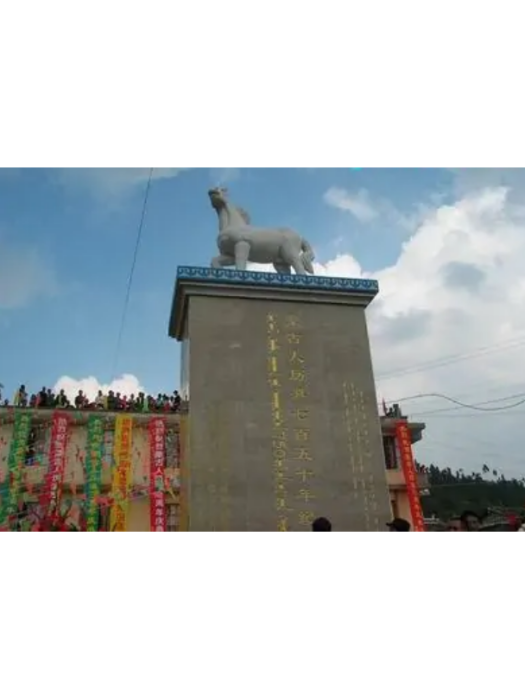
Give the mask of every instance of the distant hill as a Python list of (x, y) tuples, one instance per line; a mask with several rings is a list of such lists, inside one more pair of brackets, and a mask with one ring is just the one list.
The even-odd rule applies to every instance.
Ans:
[(441, 468), (432, 464), (428, 466), (417, 464), (418, 468), (428, 475), (430, 486), (430, 494), (421, 498), (425, 516), (430, 518), (433, 514), (442, 519), (447, 519), (468, 509), (476, 511), (481, 515), (495, 511), (504, 512), (510, 511), (525, 516), (525, 478), (517, 479), (508, 479), (501, 473), (485, 464), (480, 471), (467, 474), (461, 470), (453, 472), (448, 468)]

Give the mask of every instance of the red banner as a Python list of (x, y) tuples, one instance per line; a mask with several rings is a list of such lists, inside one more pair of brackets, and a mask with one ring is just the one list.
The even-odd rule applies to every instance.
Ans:
[(402, 467), (405, 479), (413, 526), (414, 531), (425, 531), (424, 517), (420, 499), (416, 473), (412, 450), (410, 432), (407, 421), (399, 421), (396, 425), (396, 437), (400, 455)]
[(167, 519), (165, 493), (165, 448), (166, 424), (164, 418), (157, 417), (150, 420), (149, 425), (150, 457), (150, 530), (154, 532), (162, 532), (166, 531), (167, 525)]
[(62, 495), (66, 464), (66, 452), (69, 430), (69, 415), (63, 412), (55, 411), (53, 414), (49, 454), (49, 464), (44, 483), (43, 491), (41, 495), (40, 502), (43, 508), (43, 517), (45, 521), (57, 515)]

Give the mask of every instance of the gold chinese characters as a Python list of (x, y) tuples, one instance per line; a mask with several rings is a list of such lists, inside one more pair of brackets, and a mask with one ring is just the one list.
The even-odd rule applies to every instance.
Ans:
[(362, 506), (364, 518), (364, 526), (366, 531), (370, 531), (372, 527), (372, 520), (371, 505), (369, 495), (371, 489), (366, 477), (365, 462), (369, 455), (369, 440), (364, 403), (360, 407), (358, 399), (358, 391), (353, 383), (343, 382), (344, 417), (346, 430), (354, 496), (355, 503)]
[(272, 461), (275, 507), (277, 515), (277, 531), (286, 531), (290, 529), (289, 524), (288, 491), (287, 487), (288, 473), (286, 461), (288, 457), (288, 432), (285, 424), (282, 394), (282, 368), (280, 364), (280, 339), (281, 331), (276, 314), (267, 314), (267, 378), (271, 394), (272, 442)]
[(293, 529), (309, 529), (314, 517), (315, 503), (311, 419), (309, 374), (303, 346), (304, 330), (302, 320), (298, 314), (279, 315), (270, 312), (267, 316), (267, 379), (270, 391), (272, 418), (272, 451), (275, 506), (277, 514), (277, 529), (284, 532)]
[(294, 500), (299, 503), (298, 516), (298, 524), (300, 528), (309, 528), (314, 518), (313, 505), (316, 500), (313, 487), (314, 472), (312, 468), (311, 432), (309, 398), (309, 384), (308, 369), (303, 352), (303, 342), (304, 329), (300, 316), (291, 314), (285, 318), (285, 346), (287, 363), (286, 368), (287, 378), (288, 400), (291, 406), (290, 435), (290, 458), (294, 464)]
[(363, 391), (352, 385), (352, 390), (354, 401), (356, 421), (356, 436), (358, 445), (358, 449), (361, 455), (360, 464), (360, 468), (366, 507), (369, 514), (368, 522), (372, 521), (373, 529), (377, 530), (381, 529), (378, 513), (378, 506), (376, 494), (376, 482), (374, 474), (370, 473), (366, 478), (363, 462), (363, 457), (369, 465), (371, 458), (371, 449), (365, 395)]

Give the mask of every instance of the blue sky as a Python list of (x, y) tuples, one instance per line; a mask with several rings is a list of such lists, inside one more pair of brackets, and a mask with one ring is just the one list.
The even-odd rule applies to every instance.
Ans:
[[(428, 425), (424, 445), (419, 448), (421, 458), (464, 466), (480, 462), (480, 444), (484, 441), (485, 461), (505, 461), (511, 473), (521, 472), (521, 417), (509, 414), (463, 416), (440, 398), (404, 399), (423, 393), (441, 393), (474, 404), (521, 391), (522, 349), (520, 338), (525, 340), (525, 174), (523, 170), (385, 169), (228, 169), (155, 169), (116, 376), (126, 375), (118, 387), (126, 393), (140, 386), (154, 393), (176, 389), (179, 379), (179, 347), (166, 334), (177, 265), (208, 265), (215, 252), (217, 221), (206, 195), (210, 185), (228, 185), (231, 199), (249, 211), (256, 225), (289, 225), (311, 241), (317, 254), (316, 273), (343, 276), (371, 275), (379, 279), (381, 292), (370, 308), (368, 316), (379, 397), (391, 401), (403, 397), (405, 409)], [(58, 383), (73, 392), (80, 386), (89, 391), (112, 382), (117, 337), (149, 169), (41, 170), (0, 170), (0, 380), (8, 397), (22, 381), (31, 391)], [(496, 347), (487, 354), (475, 354), (486, 345)]]
[[(35, 285), (32, 303), (3, 312), (3, 382), (12, 386), (11, 378), (23, 378), (31, 386), (41, 383), (52, 384), (63, 374), (75, 377), (93, 376), (110, 382), (115, 357), (116, 339), (144, 193), (144, 181), (115, 188), (111, 179), (85, 180), (76, 173), (59, 173), (57, 168), (23, 168), (19, 177), (4, 178), (0, 186), (0, 206), (3, 243), (19, 257), (36, 255), (44, 269), (45, 280)], [(175, 179), (156, 180), (153, 186), (118, 370), (134, 374), (151, 390), (175, 388), (174, 360), (177, 349), (165, 335), (176, 267), (184, 264), (207, 265), (215, 252), (217, 224), (205, 194), (211, 183), (221, 179), (222, 168), (198, 168)], [(256, 222), (293, 225), (314, 243), (321, 260), (328, 260), (349, 243), (365, 266), (381, 267), (394, 262), (399, 252), (399, 242), (385, 231), (378, 230), (377, 247), (370, 248), (367, 237), (360, 235), (359, 225), (350, 226), (347, 217), (323, 201), (322, 194), (332, 186), (368, 188), (373, 184), (378, 195), (387, 197), (394, 186), (398, 198), (408, 209), (412, 201), (424, 199), (432, 189), (433, 174), (410, 168), (366, 168), (358, 174), (347, 168), (323, 168), (315, 174), (299, 168), (247, 168), (231, 186), (233, 196), (250, 210)], [(46, 337), (49, 351), (43, 352), (42, 344), (35, 339)], [(30, 267), (22, 275), (40, 275)], [(17, 283), (31, 286), (30, 279)]]

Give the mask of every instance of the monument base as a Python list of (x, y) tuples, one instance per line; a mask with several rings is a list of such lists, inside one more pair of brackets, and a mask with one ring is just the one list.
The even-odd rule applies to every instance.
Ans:
[(178, 271), (170, 323), (169, 335), (182, 342), (181, 388), (189, 400), (188, 442), (185, 449), (186, 461), (183, 477), (189, 531), (308, 531), (314, 518), (328, 517), (336, 531), (383, 530), (391, 515), (365, 311), (379, 289), (376, 281), (181, 267)]

